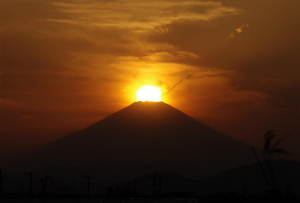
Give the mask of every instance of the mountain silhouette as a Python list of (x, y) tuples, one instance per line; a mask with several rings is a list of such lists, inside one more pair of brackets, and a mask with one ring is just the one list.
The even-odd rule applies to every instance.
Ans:
[(220, 171), (254, 161), (251, 153), (250, 146), (242, 142), (227, 136), (203, 124), (164, 102), (136, 102), (82, 130), (70, 134), (58, 140), (31, 150), (24, 151), (3, 161), (2, 168), (12, 168), (33, 170), (50, 165), (68, 165), (72, 166), (87, 165), (108, 165), (141, 164), (156, 164), (163, 163), (192, 165), (214, 171)]

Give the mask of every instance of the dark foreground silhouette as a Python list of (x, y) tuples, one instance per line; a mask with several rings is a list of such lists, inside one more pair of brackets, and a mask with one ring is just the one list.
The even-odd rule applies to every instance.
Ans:
[(53, 174), (38, 175), (38, 171), (33, 173), (19, 174), (3, 174), (2, 189), (2, 200), (23, 199), (39, 199), (39, 201), (48, 201), (63, 202), (71, 199), (75, 202), (91, 202), (95, 201), (110, 202), (118, 201), (123, 202), (131, 202), (137, 201), (152, 202), (168, 201), (179, 202), (193, 202), (196, 200), (202, 202), (216, 202), (220, 201), (241, 202), (298, 202), (300, 193), (300, 162), (278, 160), (274, 162), (274, 172), (277, 182), (277, 189), (270, 190), (264, 181), (257, 164), (245, 165), (226, 171), (204, 180), (192, 180), (181, 176), (173, 172), (163, 171), (152, 173), (134, 178), (130, 180), (111, 183), (93, 179), (92, 175), (83, 175), (75, 179), (65, 179), (62, 177), (57, 177)]

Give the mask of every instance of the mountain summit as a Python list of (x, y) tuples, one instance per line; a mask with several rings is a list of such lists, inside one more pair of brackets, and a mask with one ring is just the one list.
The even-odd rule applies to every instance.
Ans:
[(163, 163), (192, 165), (211, 170), (218, 171), (229, 168), (252, 161), (250, 146), (216, 131), (183, 113), (175, 108), (163, 102), (135, 102), (127, 107), (80, 131), (71, 133), (65, 137), (53, 142), (25, 152), (23, 152), (9, 161), (18, 164), (22, 164), (24, 168), (38, 168), (49, 165), (107, 165), (142, 164), (154, 164)]

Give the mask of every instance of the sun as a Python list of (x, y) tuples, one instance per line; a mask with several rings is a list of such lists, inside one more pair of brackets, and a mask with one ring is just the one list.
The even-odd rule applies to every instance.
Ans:
[(146, 102), (144, 101), (158, 102), (162, 101), (161, 96), (162, 93), (160, 88), (155, 86), (149, 85), (143, 85), (143, 86), (139, 88), (136, 92), (136, 99), (137, 101), (141, 101)]

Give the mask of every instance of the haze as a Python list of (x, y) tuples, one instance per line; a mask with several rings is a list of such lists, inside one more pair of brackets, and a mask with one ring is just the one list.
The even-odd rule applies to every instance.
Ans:
[(102, 0), (88, 1), (68, 0), (64, 1), (14, 0), (0, 0), (1, 33), (0, 44), (0, 100), (1, 120), (0, 147), (2, 155), (29, 148), (58, 139), (74, 131), (82, 129), (127, 106), (135, 101), (135, 92), (141, 85), (154, 85), (160, 87), (163, 93), (178, 85), (163, 97), (164, 101), (196, 119), (225, 134), (248, 143), (261, 146), (263, 142), (263, 136), (266, 131), (273, 129), (283, 136), (290, 135), (283, 143), (287, 150), (299, 157), (300, 129), (300, 64), (299, 15), (300, 1), (251, 0), (239, 1), (228, 0), (216, 1), (120, 1), (106, 1)]

